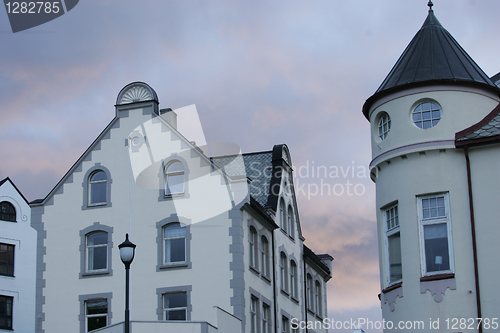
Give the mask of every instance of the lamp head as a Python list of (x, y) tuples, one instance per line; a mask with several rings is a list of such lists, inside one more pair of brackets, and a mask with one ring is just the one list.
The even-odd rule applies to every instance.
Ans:
[(120, 257), (123, 263), (125, 264), (126, 268), (128, 268), (133, 260), (135, 253), (135, 249), (136, 245), (129, 241), (128, 236), (128, 232), (126, 235), (126, 240), (118, 246), (120, 251)]

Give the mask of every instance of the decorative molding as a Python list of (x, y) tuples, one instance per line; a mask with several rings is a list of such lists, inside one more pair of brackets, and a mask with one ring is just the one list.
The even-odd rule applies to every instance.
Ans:
[(456, 290), (456, 281), (455, 277), (450, 279), (446, 279), (427, 281), (421, 281), (420, 284), (421, 294), (425, 294), (428, 289), (433, 297), (434, 295), (434, 301), (438, 303), (442, 301), (445, 294), (446, 289), (449, 288), (452, 290)]
[(403, 288), (397, 288), (383, 294), (384, 305), (388, 303), (391, 312), (395, 312), (395, 304), (398, 297), (402, 298), (403, 296), (404, 298), (403, 292)]

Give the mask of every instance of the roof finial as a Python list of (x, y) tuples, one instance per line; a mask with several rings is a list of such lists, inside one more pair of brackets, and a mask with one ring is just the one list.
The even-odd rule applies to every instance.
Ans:
[(429, 0), (428, 4), (427, 4), (429, 7), (429, 11), (432, 12), (433, 11), (432, 8), (433, 4), (431, 0)]

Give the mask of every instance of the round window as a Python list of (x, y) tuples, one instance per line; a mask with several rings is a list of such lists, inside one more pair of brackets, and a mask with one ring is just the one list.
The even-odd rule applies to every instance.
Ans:
[(433, 127), (438, 124), (442, 116), (442, 112), (441, 107), (437, 104), (433, 102), (425, 102), (418, 104), (415, 108), (412, 113), (412, 117), (414, 124), (418, 127), (422, 129), (427, 129)]
[(382, 114), (379, 119), (378, 124), (378, 138), (382, 141), (386, 138), (390, 130), (391, 126), (391, 121), (389, 116), (386, 112), (382, 112)]

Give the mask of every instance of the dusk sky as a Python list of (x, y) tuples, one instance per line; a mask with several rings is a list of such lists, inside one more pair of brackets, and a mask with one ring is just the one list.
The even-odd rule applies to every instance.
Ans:
[[(286, 143), (290, 149), (295, 175), (299, 212), (306, 244), (317, 253), (329, 253), (335, 258), (328, 287), (328, 316), (336, 321), (363, 318), (381, 320), (380, 302), (377, 297), (380, 289), (375, 207), (375, 185), (369, 178), (368, 166), (371, 160), (370, 125), (361, 112), (363, 102), (375, 92), (426, 18), (428, 10), (427, 0), (233, 1), (174, 1), (82, 0), (69, 13), (40, 26), (13, 35), (5, 10), (0, 10), (0, 80), (1, 148), (0, 179), (9, 176), (29, 201), (45, 197), (116, 114), (114, 106), (119, 91), (127, 84), (136, 81), (146, 82), (158, 93), (161, 108), (180, 108), (195, 103), (208, 142), (226, 141), (238, 144), (244, 152), (268, 151), (276, 144)], [(498, 39), (500, 4), (499, 0), (434, 0), (434, 12), (440, 22), (490, 77), (500, 72), (500, 44)], [(328, 174), (316, 175), (317, 167), (326, 167)]]

